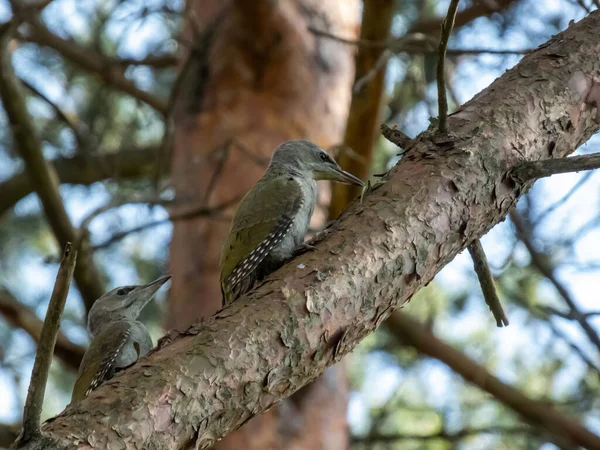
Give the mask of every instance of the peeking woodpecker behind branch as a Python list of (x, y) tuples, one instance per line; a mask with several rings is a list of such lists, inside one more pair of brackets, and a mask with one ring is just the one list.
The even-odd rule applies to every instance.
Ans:
[(240, 202), (231, 227), (230, 233), (222, 250), (220, 264), (221, 272), (220, 279), (224, 307), (229, 305), (252, 288), (256, 282), (261, 280), (284, 264), (302, 244), (315, 206), (317, 191), (316, 180), (329, 180), (342, 183), (363, 186), (363, 182), (351, 174), (342, 170), (338, 164), (320, 147), (306, 140), (292, 140), (284, 143), (275, 150), (270, 163), (264, 175)]
[(113, 377), (116, 370), (126, 368), (148, 353), (153, 346), (151, 337), (145, 326), (136, 319), (161, 286), (167, 282), (172, 276), (168, 275), (160, 278), (146, 285), (138, 286), (125, 286), (113, 289), (97, 300), (90, 310), (88, 318), (88, 330), (92, 339), (91, 343), (80, 364), (78, 376), (74, 386), (71, 402), (77, 401), (83, 398), (105, 381)]

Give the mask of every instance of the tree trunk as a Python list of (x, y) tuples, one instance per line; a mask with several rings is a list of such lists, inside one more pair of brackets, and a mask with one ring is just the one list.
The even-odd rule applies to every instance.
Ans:
[[(357, 36), (360, 1), (310, 0), (275, 2), (265, 0), (213, 1), (189, 0), (187, 14), (191, 18), (184, 37), (196, 47), (182, 74), (175, 99), (172, 176), (179, 200), (216, 205), (241, 197), (261, 176), (275, 147), (289, 139), (306, 138), (324, 147), (341, 142), (349, 106), (354, 64), (354, 48), (323, 38), (316, 37), (306, 28), (311, 25), (344, 36)], [(312, 386), (292, 401), (257, 418), (215, 446), (220, 449), (314, 449), (341, 450), (347, 448), (346, 401), (346, 383), (343, 371), (333, 370), (318, 386)], [(171, 253), (172, 281), (168, 327), (183, 330), (198, 318), (212, 315), (220, 308), (219, 261), (221, 247), (229, 229), (229, 219), (196, 219), (175, 222)]]
[[(600, 55), (596, 50), (600, 16), (599, 10), (541, 46), (448, 118), (449, 133), (442, 135), (429, 128), (408, 146), (403, 160), (360, 202), (355, 202), (310, 253), (303, 254), (272, 275), (263, 284), (224, 311), (189, 329), (185, 334), (165, 339), (156, 352), (106, 383), (44, 426), (45, 442), (34, 442), (28, 448), (41, 448), (48, 441), (56, 448), (71, 448), (74, 442), (87, 442), (95, 448), (142, 448), (177, 449), (192, 445), (203, 449), (312, 381), (351, 350), (468, 245), (502, 220), (532, 183), (512, 175), (512, 169), (527, 161), (565, 157), (600, 129), (599, 99)], [(569, 437), (574, 444), (587, 448), (600, 448), (600, 438), (581, 428), (575, 421), (560, 422), (551, 407), (538, 402), (534, 412), (543, 418), (550, 433)]]

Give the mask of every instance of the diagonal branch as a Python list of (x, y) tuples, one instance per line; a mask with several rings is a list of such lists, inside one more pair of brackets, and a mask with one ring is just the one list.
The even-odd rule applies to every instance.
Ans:
[(484, 298), (496, 321), (498, 327), (509, 326), (509, 321), (500, 301), (492, 273), (480, 240), (478, 239), (469, 245), (468, 249), (474, 264), (474, 269), (478, 277)]
[(447, 132), (447, 122), (448, 108), (446, 92), (445, 69), (445, 62), (446, 50), (450, 35), (454, 26), (455, 18), (460, 0), (451, 0), (445, 20), (442, 22), (439, 45), (437, 55), (437, 73), (438, 109), (438, 128), (441, 133)]
[[(475, 239), (468, 247), (481, 288), (486, 303), (490, 309), (496, 321), (498, 327), (508, 326), (509, 322), (500, 302), (490, 267), (482, 245), (479, 239)], [(459, 2), (459, 0), (452, 0), (450, 4), (446, 18), (443, 22), (441, 28), (440, 40), (437, 57), (437, 80), (438, 102), (438, 129), (440, 133), (447, 133), (447, 126), (448, 106), (446, 92), (445, 67), (445, 59), (446, 49), (454, 24)]]
[[(148, 176), (152, 174), (156, 164), (155, 157), (159, 149), (153, 145), (145, 148), (135, 149), (126, 149), (111, 153), (100, 152), (96, 153), (79, 153), (71, 158), (58, 158), (51, 161), (59, 179), (60, 183), (90, 185), (96, 182), (111, 178), (128, 179)], [(22, 171), (9, 179), (0, 183), (0, 217), (19, 201), (34, 191), (34, 187), (27, 173)], [(159, 163), (163, 166), (168, 165), (168, 161)]]
[(596, 348), (600, 351), (600, 338), (585, 316), (580, 310), (565, 287), (559, 281), (556, 276), (547, 256), (537, 250), (534, 244), (529, 231), (518, 213), (514, 210), (510, 212), (510, 217), (516, 229), (518, 238), (524, 243), (531, 256), (531, 261), (538, 271), (552, 283), (568, 307), (572, 316), (579, 324), (588, 338)]
[(167, 111), (167, 102), (152, 94), (137, 87), (133, 81), (125, 77), (123, 69), (96, 51), (79, 46), (75, 42), (66, 40), (49, 31), (38, 18), (28, 18), (29, 33), (25, 35), (19, 35), (21, 39), (54, 49), (65, 58), (91, 74), (97, 76), (105, 83), (149, 105), (164, 115)]
[[(479, 238), (504, 218), (532, 183), (521, 184), (506, 175), (517, 164), (548, 156), (548, 143), (560, 140), (551, 156), (559, 159), (589, 139), (600, 127), (594, 122), (595, 110), (584, 106), (589, 83), (572, 83), (573, 76), (600, 77), (600, 54), (595, 51), (600, 23), (600, 12), (596, 12), (558, 35), (499, 78), (491, 86), (460, 107), (447, 121), (453, 135), (442, 140), (432, 127), (421, 134), (412, 142), (410, 151), (361, 202), (353, 202), (340, 219), (322, 233), (313, 251), (300, 255), (267, 278), (260, 286), (211, 318), (207, 318), (180, 334), (174, 332), (162, 340), (158, 349), (49, 422), (43, 430), (55, 449), (71, 448), (74, 442), (87, 442), (91, 435), (97, 448), (153, 445), (156, 449), (205, 448), (315, 379), (349, 352), (405, 302), (472, 241)], [(525, 404), (522, 414), (543, 424), (547, 432), (582, 447), (600, 448), (600, 439), (571, 419), (559, 418), (550, 407), (538, 408)], [(525, 77), (520, 74), (538, 73), (548, 65), (548, 55), (552, 55), (551, 77)], [(531, 109), (531, 93), (535, 93), (536, 109)], [(28, 449), (43, 448), (37, 442)]]
[[(40, 342), (42, 323), (33, 310), (19, 302), (11, 293), (4, 289), (0, 288), (0, 313), (9, 324), (19, 328), (26, 332), (36, 343)], [(76, 371), (86, 349), (74, 343), (66, 337), (63, 333), (59, 332), (57, 338), (55, 349), (55, 355), (68, 367)]]
[(532, 425), (538, 426), (548, 434), (559, 438), (558, 440), (568, 444), (575, 441), (570, 438), (575, 434), (588, 437), (590, 442), (598, 442), (599, 438), (576, 422), (571, 420), (549, 407), (547, 403), (536, 401), (526, 396), (518, 390), (504, 383), (499, 379), (488, 372), (485, 368), (478, 365), (465, 355), (439, 339), (429, 330), (407, 315), (397, 312), (392, 314), (386, 323), (389, 331), (404, 344), (413, 347), (423, 354), (439, 360), (461, 376), (466, 381), (478, 387), (519, 414)]
[(20, 435), (17, 439), (16, 447), (19, 448), (41, 435), (40, 425), (42, 408), (46, 386), (60, 324), (61, 317), (66, 301), (76, 263), (77, 253), (68, 242), (65, 247), (62, 261), (59, 268), (54, 287), (48, 306), (40, 336), (40, 340), (33, 367), (23, 415), (23, 423)]
[[(474, 20), (481, 17), (487, 17), (505, 10), (514, 4), (519, 0), (496, 0), (494, 1), (483, 1), (473, 2), (473, 5), (465, 9), (456, 15), (455, 23), (455, 27), (459, 28), (468, 24)], [(435, 18), (433, 19), (427, 19), (416, 23), (410, 28), (409, 33), (417, 33), (434, 34), (439, 32), (442, 18)]]
[[(31, 183), (38, 195), (48, 222), (60, 246), (65, 247), (67, 243), (75, 240), (76, 232), (71, 222), (60, 195), (57, 175), (53, 167), (43, 156), (42, 145), (36, 133), (33, 120), (29, 114), (21, 86), (14, 72), (7, 43), (10, 39), (10, 26), (0, 36), (0, 94), (10, 125), (18, 151), (25, 163), (27, 173)], [(78, 262), (75, 272), (75, 279), (84, 299), (85, 305), (89, 309), (95, 300), (103, 294), (104, 290), (100, 275), (87, 250), (83, 249), (79, 252)]]
[(21, 83), (36, 95), (43, 100), (54, 110), (56, 117), (66, 124), (73, 132), (77, 141), (79, 148), (91, 148), (91, 138), (89, 135), (89, 131), (85, 125), (76, 116), (70, 115), (65, 112), (47, 96), (26, 80), (20, 79)]
[(594, 154), (578, 156), (555, 160), (551, 159), (536, 161), (526, 162), (516, 167), (511, 174), (524, 181), (547, 177), (558, 174), (583, 171), (588, 170), (592, 170), (600, 168), (600, 153), (594, 153)]

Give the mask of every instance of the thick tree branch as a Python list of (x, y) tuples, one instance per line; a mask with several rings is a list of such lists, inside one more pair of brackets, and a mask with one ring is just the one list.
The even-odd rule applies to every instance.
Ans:
[[(41, 331), (43, 322), (37, 316), (33, 310), (19, 302), (11, 293), (4, 289), (0, 288), (0, 313), (9, 324), (26, 332), (36, 343), (40, 342)], [(54, 353), (66, 366), (76, 371), (86, 349), (74, 343), (66, 337), (63, 333), (59, 332), (58, 334)]]
[(41, 434), (40, 423), (42, 408), (48, 376), (54, 352), (54, 348), (59, 330), (61, 317), (66, 301), (76, 263), (77, 253), (68, 242), (65, 247), (62, 261), (59, 268), (54, 287), (40, 335), (40, 340), (33, 367), (23, 415), (23, 422), (21, 432), (17, 440), (16, 448), (20, 448)]
[(118, 90), (132, 96), (154, 108), (163, 115), (167, 113), (167, 102), (148, 92), (138, 88), (132, 80), (126, 78), (123, 71), (115, 61), (107, 58), (91, 49), (83, 48), (74, 42), (63, 39), (48, 30), (37, 17), (28, 18), (29, 33), (21, 38), (55, 50), (65, 58), (91, 74), (97, 76), (104, 82)]
[[(4, 33), (0, 33), (0, 96), (10, 124), (17, 150), (25, 162), (26, 170), (31, 183), (38, 195), (48, 222), (60, 246), (64, 248), (68, 242), (73, 242), (76, 236), (76, 232), (72, 225), (60, 195), (57, 175), (53, 167), (44, 157), (42, 150), (42, 145), (37, 135), (33, 120), (28, 111), (22, 87), (14, 72), (8, 46), (11, 28), (7, 26)], [(104, 291), (100, 275), (93, 263), (91, 255), (83, 249), (79, 251), (78, 263), (75, 270), (75, 279), (88, 310), (95, 300), (103, 295)]]
[(576, 172), (587, 170), (592, 170), (600, 168), (600, 152), (588, 155), (576, 156), (568, 158), (553, 160), (554, 159), (527, 162), (516, 167), (512, 172), (513, 175), (524, 181), (547, 177), (557, 174)]
[[(600, 79), (600, 55), (596, 50), (600, 12), (594, 12), (527, 57), (447, 118), (450, 135), (441, 139), (432, 127), (417, 137), (399, 164), (360, 202), (354, 202), (336, 223), (322, 233), (315, 249), (298, 257), (266, 279), (263, 284), (217, 315), (204, 320), (180, 335), (174, 333), (162, 341), (159, 349), (75, 404), (45, 426), (46, 439), (56, 448), (70, 448), (73, 442), (89, 442), (98, 449), (126, 444), (135, 448), (152, 444), (156, 449), (204, 448), (312, 381), (351, 350), (470, 243), (501, 222), (532, 183), (522, 184), (508, 176), (510, 168), (525, 161), (564, 157), (598, 130), (594, 111), (583, 103), (592, 82)], [(584, 447), (600, 448), (600, 439), (573, 422), (558, 419), (547, 406), (542, 409), (528, 406), (522, 412), (552, 428), (547, 430)], [(587, 79), (588, 83), (573, 83), (574, 79)], [(37, 442), (27, 448), (43, 448)]]
[[(152, 146), (146, 148), (134, 149), (127, 149), (112, 153), (79, 153), (72, 158), (60, 158), (52, 160), (51, 163), (54, 168), (59, 179), (60, 183), (89, 185), (109, 178), (124, 179), (150, 176), (155, 169), (158, 147)], [(9, 179), (0, 183), (0, 217), (19, 201), (34, 191), (34, 187), (27, 173), (22, 171)]]

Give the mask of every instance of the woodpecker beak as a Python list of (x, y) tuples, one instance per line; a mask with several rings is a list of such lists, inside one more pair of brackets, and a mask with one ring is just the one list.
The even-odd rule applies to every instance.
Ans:
[(138, 294), (144, 294), (140, 297), (151, 299), (156, 292), (171, 278), (171, 275), (167, 275), (155, 280), (148, 284), (140, 287)]
[(315, 172), (314, 177), (315, 180), (329, 180), (345, 184), (350, 184), (360, 186), (364, 186), (364, 183), (358, 178), (348, 172), (344, 171), (339, 167), (329, 167), (325, 170), (320, 170)]
[(353, 175), (348, 172), (339, 169), (336, 174), (339, 176), (336, 178), (334, 178), (331, 180), (346, 184), (350, 184), (360, 186), (364, 186), (364, 184), (360, 179)]

